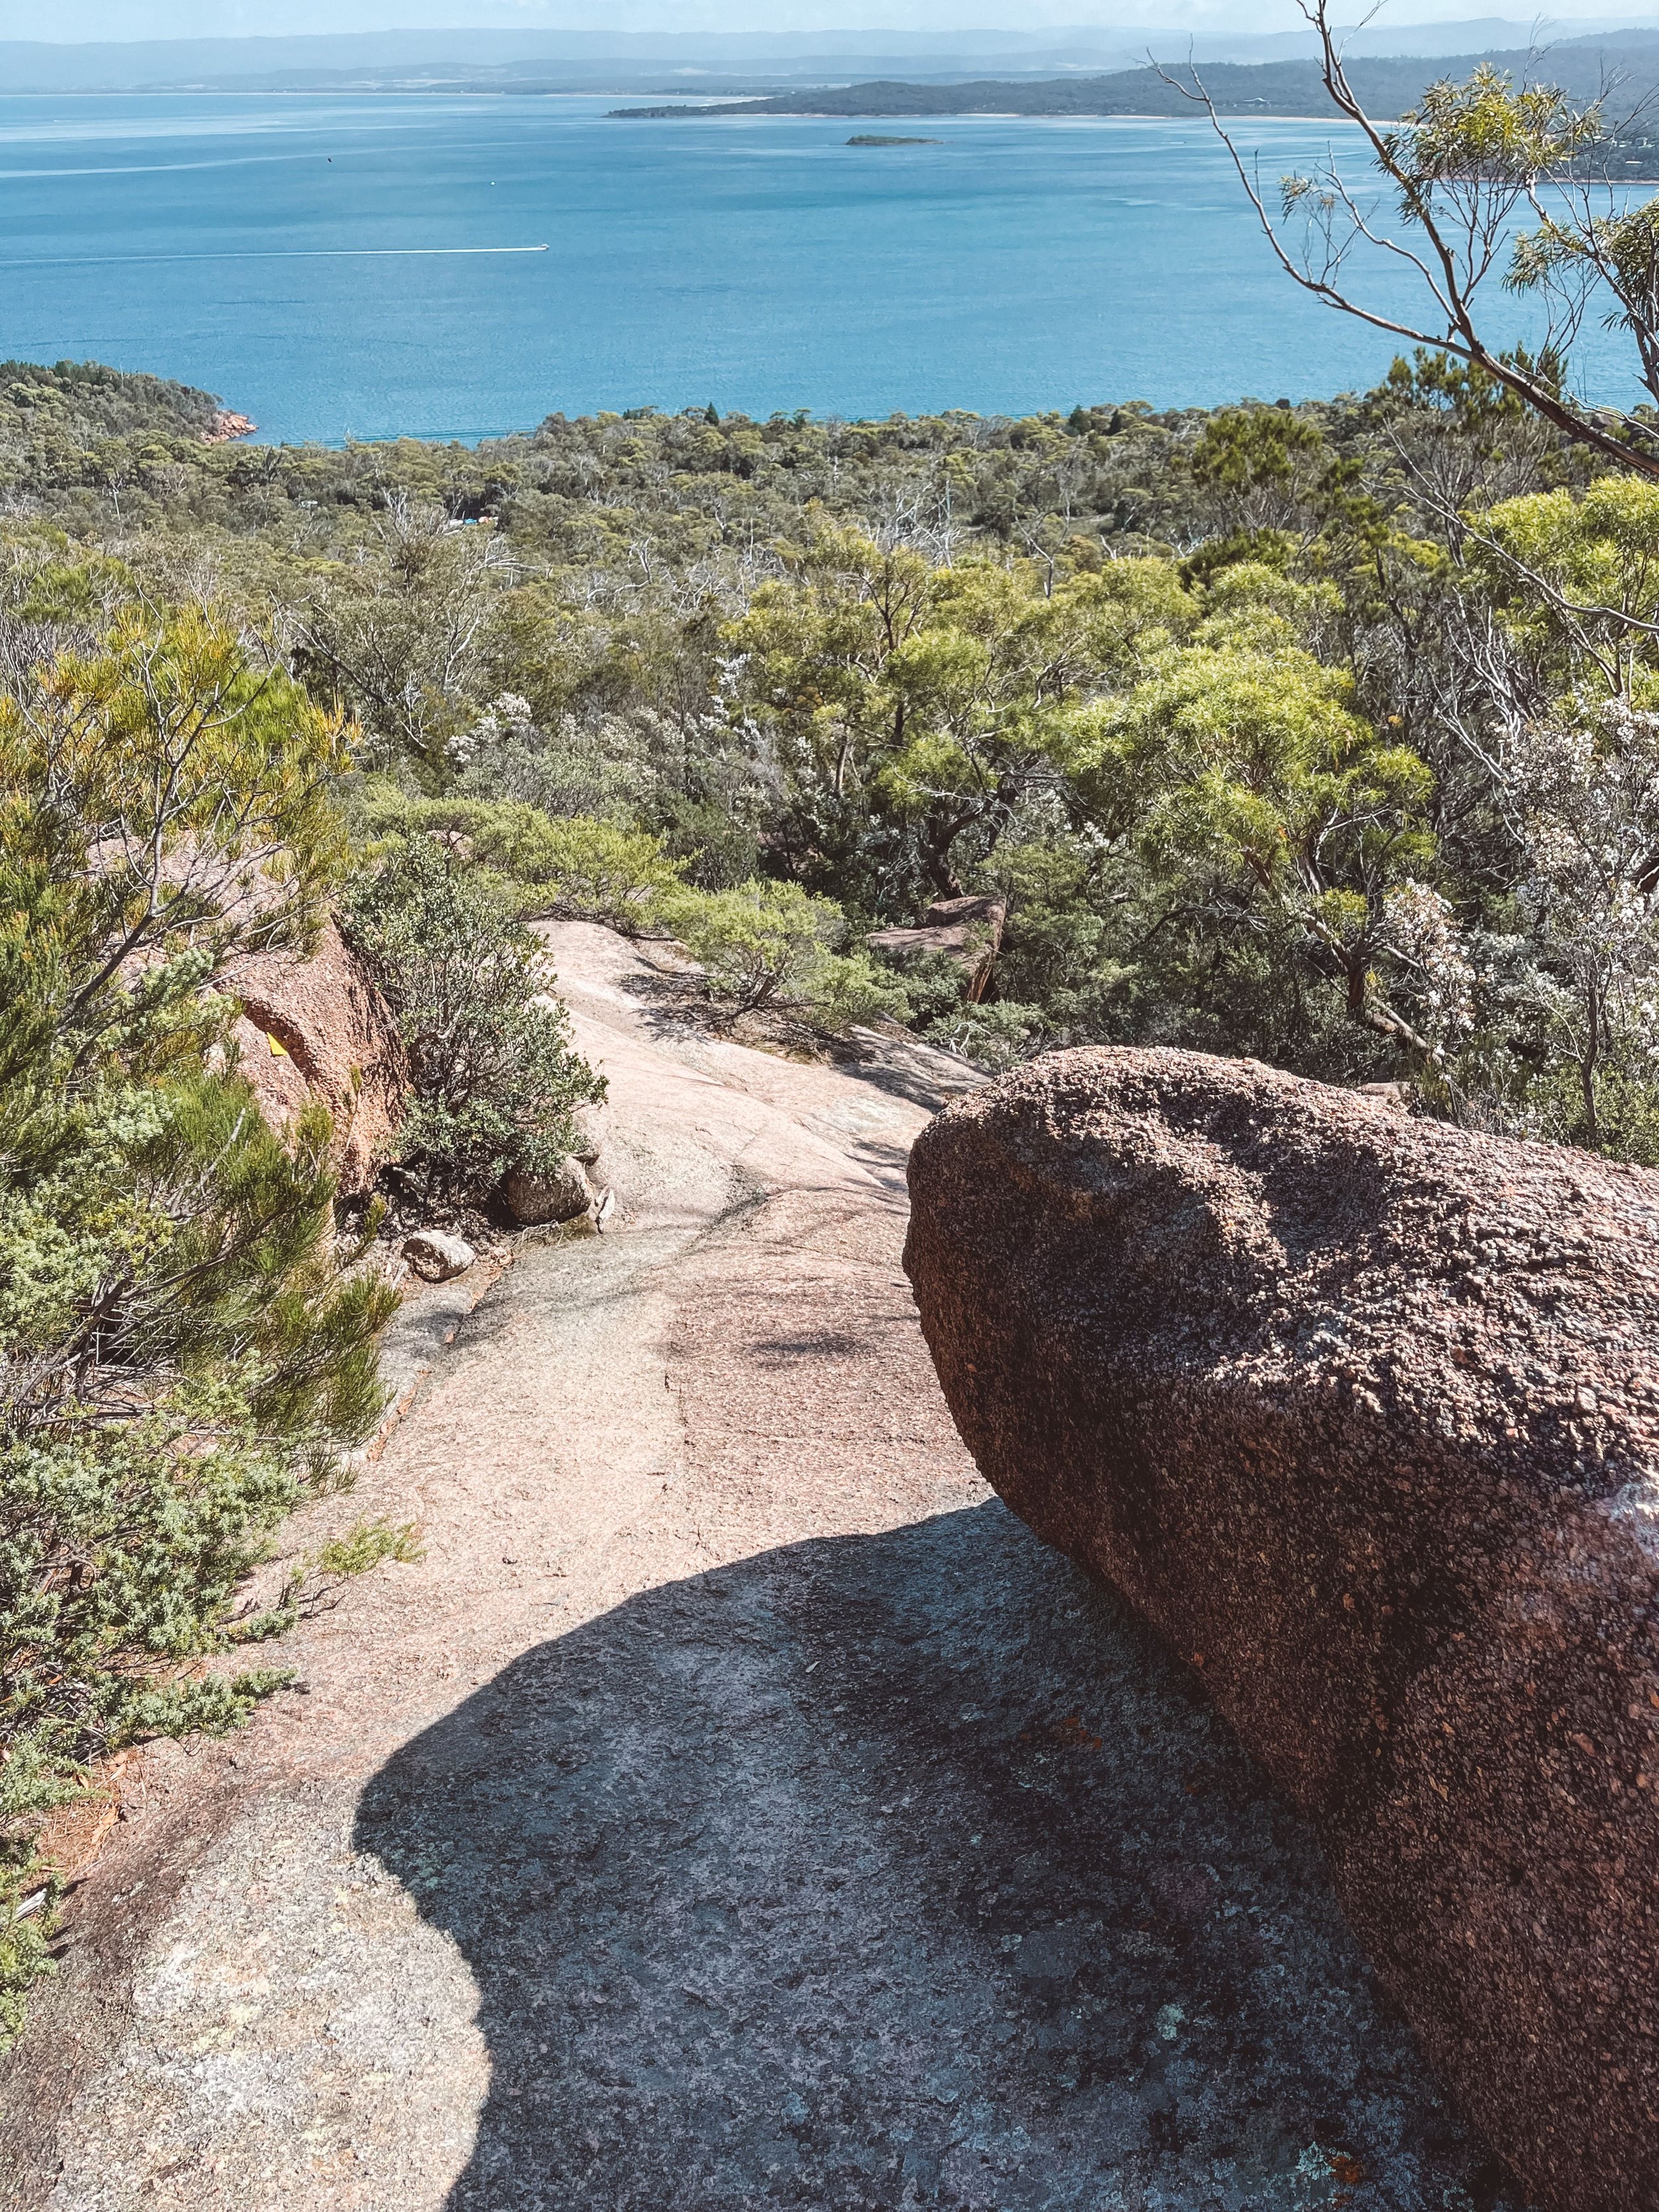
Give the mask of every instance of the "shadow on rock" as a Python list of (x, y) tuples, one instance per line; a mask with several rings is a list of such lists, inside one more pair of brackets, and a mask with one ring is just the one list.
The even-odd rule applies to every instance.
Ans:
[(1449, 2111), (1403, 2028), (1385, 2008), (1334, 1905), (1306, 1832), (1214, 1719), (1195, 1682), (1101, 1592), (993, 1503), (881, 1535), (809, 1541), (641, 1595), (531, 1653), (392, 1759), (366, 1790), (356, 1832), (471, 1962), (494, 2085), (453, 2212), (701, 2212), (714, 2207), (996, 2208), (996, 2212), (1222, 2212), (1341, 2205), (1516, 2212), (1506, 2179)]

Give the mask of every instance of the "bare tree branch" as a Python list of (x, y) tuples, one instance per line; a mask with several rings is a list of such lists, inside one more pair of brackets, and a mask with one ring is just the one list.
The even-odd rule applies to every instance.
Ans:
[[(1333, 154), (1317, 179), (1284, 179), (1280, 220), (1271, 213), (1256, 161), (1246, 161), (1195, 65), (1177, 75), (1155, 64), (1166, 84), (1207, 113), (1281, 268), (1304, 289), (1329, 307), (1414, 345), (1446, 351), (1479, 368), (1569, 439), (1643, 475), (1659, 479), (1659, 428), (1625, 411), (1578, 405), (1560, 388), (1549, 368), (1576, 337), (1590, 292), (1605, 284), (1619, 304), (1613, 320), (1632, 331), (1647, 385), (1659, 399), (1659, 220), (1648, 228), (1651, 243), (1644, 260), (1634, 217), (1617, 212), (1565, 222), (1548, 214), (1540, 193), (1588, 191), (1574, 165), (1604, 132), (1601, 103), (1575, 116), (1560, 96), (1536, 88), (1516, 93), (1491, 71), (1460, 91), (1432, 86), (1413, 116), (1390, 130), (1368, 114), (1349, 77), (1328, 0), (1297, 0), (1321, 45), (1321, 80), (1336, 112), (1358, 130), (1380, 175), (1397, 191), (1401, 218), (1425, 241), (1422, 250), (1380, 228), (1339, 173)], [(1541, 241), (1518, 249), (1506, 281), (1519, 289), (1547, 289), (1555, 307), (1539, 363), (1490, 343), (1477, 316), (1477, 295), (1495, 273), (1517, 210), (1525, 206), (1540, 216)], [(1433, 302), (1437, 320), (1413, 321), (1368, 305), (1344, 283), (1345, 266), (1361, 243), (1394, 258), (1415, 271)], [(1511, 132), (1500, 149), (1480, 151), (1474, 131), (1460, 140), (1458, 99), (1506, 102)], [(1299, 209), (1308, 224), (1308, 241), (1298, 253), (1286, 241), (1281, 222)]]

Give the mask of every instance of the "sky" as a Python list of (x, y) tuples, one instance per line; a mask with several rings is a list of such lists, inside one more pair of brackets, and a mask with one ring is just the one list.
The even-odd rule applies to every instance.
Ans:
[[(968, 29), (1206, 25), (1240, 32), (1275, 32), (1302, 27), (1293, 0), (606, 0), (602, 10), (562, 0), (55, 0), (48, 10), (37, 0), (0, 0), (0, 38), (79, 41), (461, 27), (606, 30), (617, 32), (878, 29), (946, 31)], [(1504, 0), (1395, 0), (1383, 19), (1401, 24), (1528, 14)], [(1610, 21), (1608, 0), (1552, 0), (1550, 19)], [(1652, 9), (1638, 7), (1616, 21), (1655, 21)]]

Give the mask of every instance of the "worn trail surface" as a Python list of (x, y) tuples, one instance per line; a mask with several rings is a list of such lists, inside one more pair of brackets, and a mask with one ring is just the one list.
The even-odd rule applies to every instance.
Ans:
[(647, 971), (617, 939), (573, 925), (551, 933), (582, 1043), (611, 1077), (619, 1211), (605, 1240), (532, 1247), (473, 1315), (349, 1509), (419, 1520), (426, 1560), (383, 1570), (292, 1640), (302, 1680), (231, 1744), (147, 1756), (113, 1841), (73, 1899), (64, 1968), (0, 2081), (0, 2202), (19, 2212), (696, 2212), (750, 2206), (985, 2208), (985, 2212), (1391, 2206), (1486, 2212), (1504, 2182), (1448, 2112), (1343, 1930), (1303, 1829), (1213, 1721), (1193, 1680), (988, 1495), (944, 1412), (900, 1269), (906, 1155), (949, 1064), (890, 1046), (854, 1071), (800, 1066), (678, 1030), (653, 1011)]

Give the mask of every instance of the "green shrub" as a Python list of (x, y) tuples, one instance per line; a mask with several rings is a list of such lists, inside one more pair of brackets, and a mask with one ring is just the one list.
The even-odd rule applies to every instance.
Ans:
[(670, 858), (658, 837), (590, 817), (556, 817), (520, 803), (460, 799), (411, 800), (385, 779), (374, 779), (359, 800), (358, 825), (368, 845), (387, 851), (398, 840), (422, 834), (447, 846), (455, 860), (492, 883), (502, 903), (524, 918), (551, 915), (598, 921), (632, 933), (654, 926), (655, 900), (680, 884), (686, 866)]
[(401, 1189), (422, 1204), (480, 1205), (510, 1170), (548, 1173), (574, 1142), (574, 1109), (604, 1096), (605, 1085), (570, 1044), (568, 1014), (548, 996), (554, 981), (539, 939), (509, 914), (489, 883), (428, 835), (411, 835), (363, 882), (342, 909), (342, 926), (368, 963), (399, 1025), (408, 1056), (413, 1095), (402, 1127), (393, 1176)]
[(874, 956), (878, 969), (896, 978), (909, 1007), (909, 1018), (920, 1030), (936, 1023), (951, 1021), (961, 1013), (969, 978), (962, 961), (952, 954), (937, 950), (896, 954), (884, 952)]
[(247, 1709), (251, 1686), (213, 1674), (190, 1680), (178, 1671), (237, 1642), (228, 1609), (271, 1528), (331, 1474), (330, 1443), (366, 1434), (381, 1408), (373, 1337), (389, 1310), (388, 1293), (367, 1278), (341, 1276), (331, 1255), (333, 1184), (325, 1165), (326, 1117), (308, 1116), (290, 1153), (265, 1127), (239, 1082), (203, 1075), (131, 1092), (114, 1085), (87, 1112), (54, 1170), (10, 1178), (0, 1198), (0, 1340), (5, 1350), (0, 1428), (0, 1703), (9, 1758), (0, 1774), (0, 1817), (15, 1819), (48, 1801), (54, 1778), (136, 1735), (227, 1725)]
[[(528, 1114), (559, 1113), (568, 1048), (562, 1035), (545, 1042), (552, 1055), (539, 1075), (532, 1066), (532, 1033), (501, 1029), (492, 1042), (473, 1026), (497, 1020), (496, 1007), (544, 992), (540, 944), (507, 918), (553, 914), (629, 931), (671, 929), (705, 966), (711, 992), (744, 1012), (775, 1004), (830, 1028), (909, 1012), (903, 984), (865, 954), (841, 952), (848, 928), (840, 906), (793, 885), (752, 878), (726, 889), (698, 890), (684, 880), (690, 863), (671, 858), (658, 836), (595, 818), (550, 817), (522, 804), (465, 799), (411, 800), (385, 779), (374, 779), (358, 798), (356, 826), (383, 869), (348, 905), (347, 927), (398, 1014), (411, 1056), (416, 1104), (406, 1124), (400, 1170), (424, 1194), (476, 1198), (508, 1167), (532, 1164), (523, 1146), (525, 1101), (504, 1107), (514, 1063), (532, 1100)], [(531, 964), (501, 997), (505, 976), (525, 959)], [(489, 990), (476, 984), (488, 969)]]
[(697, 888), (712, 890), (731, 888), (753, 877), (758, 870), (762, 851), (757, 829), (744, 811), (735, 811), (730, 803), (721, 799), (690, 799), (669, 788), (657, 794), (652, 811), (666, 852), (683, 870), (685, 880)]
[(1044, 1028), (1040, 1008), (1011, 1002), (981, 1003), (959, 1007), (955, 1013), (937, 1018), (923, 1031), (928, 1041), (955, 1053), (989, 1074), (1001, 1074), (1030, 1057), (1039, 1048)]
[(825, 959), (811, 979), (799, 1004), (816, 1024), (831, 1031), (884, 1018), (902, 1023), (910, 1019), (910, 1008), (904, 987), (867, 954), (861, 951)]
[[(496, 862), (519, 883), (549, 893), (538, 909), (571, 918), (602, 922), (630, 933), (653, 926), (658, 902), (675, 890), (684, 874), (684, 864), (671, 860), (657, 836), (598, 819), (537, 815)], [(495, 858), (481, 846), (483, 857)]]
[(166, 624), (119, 621), (104, 649), (32, 672), (19, 704), (0, 703), (0, 2043), (17, 2030), (25, 1985), (46, 1961), (50, 1907), (20, 1918), (40, 1814), (72, 1795), (90, 1759), (143, 1737), (234, 1725), (283, 1676), (226, 1663), (270, 1621), (238, 1620), (237, 1595), (284, 1514), (334, 1478), (334, 1449), (370, 1430), (381, 1407), (374, 1340), (392, 1303), (384, 1287), (344, 1271), (336, 1257), (326, 1115), (304, 1116), (286, 1148), (261, 1123), (246, 1086), (208, 1065), (234, 1008), (210, 990), (220, 964), (248, 945), (301, 938), (324, 894), (339, 840), (324, 788), (340, 764), (337, 732), (292, 685), (252, 666), (234, 636), (195, 615)]
[(709, 990), (742, 1012), (775, 1006), (802, 1013), (824, 1027), (837, 1028), (884, 1015), (903, 1019), (908, 1009), (902, 987), (862, 952), (848, 957), (836, 950), (846, 936), (845, 917), (836, 902), (811, 896), (797, 884), (753, 879), (730, 890), (706, 893), (683, 890), (659, 902), (663, 918), (704, 969)]

